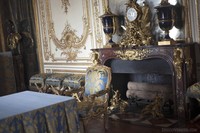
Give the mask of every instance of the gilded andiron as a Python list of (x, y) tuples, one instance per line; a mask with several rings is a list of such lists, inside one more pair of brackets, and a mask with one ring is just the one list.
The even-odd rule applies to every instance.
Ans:
[(161, 110), (162, 104), (162, 100), (163, 100), (160, 96), (159, 97), (157, 93), (156, 97), (155, 97), (153, 102), (148, 105), (142, 110), (142, 114), (143, 116), (148, 115), (150, 115), (154, 118), (163, 118), (164, 116)]
[(121, 99), (121, 95), (118, 90), (114, 91), (115, 90), (112, 90), (114, 93), (110, 101), (110, 105), (111, 104), (108, 108), (108, 113), (111, 114), (115, 112), (119, 112), (118, 111), (121, 113), (125, 112), (125, 110), (128, 106), (128, 102), (124, 100)]
[(136, 46), (146, 45), (150, 45), (152, 42), (151, 23), (150, 20), (151, 16), (151, 12), (149, 7), (147, 3), (145, 2), (144, 1), (142, 6), (137, 3), (136, 0), (130, 0), (129, 3), (125, 4), (127, 5), (126, 9), (125, 26), (124, 28), (125, 32), (123, 36), (122, 34), (122, 38), (120, 42), (120, 46), (123, 47)]

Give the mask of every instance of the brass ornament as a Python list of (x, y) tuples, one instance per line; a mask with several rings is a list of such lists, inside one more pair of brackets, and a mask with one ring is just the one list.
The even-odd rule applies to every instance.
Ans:
[(21, 38), (21, 35), (18, 33), (10, 33), (7, 38), (7, 42), (8, 46), (11, 50), (16, 49), (18, 45)]
[(178, 79), (181, 79), (182, 77), (182, 70), (183, 56), (183, 50), (179, 48), (175, 48), (177, 49), (174, 49), (174, 61), (173, 62), (175, 67), (176, 73), (176, 77), (177, 75)]
[(139, 45), (150, 45), (152, 42), (151, 25), (150, 20), (151, 16), (150, 11), (151, 13), (149, 6), (145, 3), (144, 2), (144, 6), (139, 6), (141, 5), (137, 4), (135, 0), (130, 0), (130, 1), (127, 5), (126, 11), (131, 8), (134, 8), (137, 12), (137, 18), (133, 21), (129, 21), (126, 15), (125, 20), (125, 32), (123, 36), (122, 34), (122, 38), (120, 42), (120, 46), (122, 47)]
[(117, 57), (123, 60), (142, 60), (149, 55), (150, 52), (151, 54), (151, 50), (147, 49), (133, 49), (131, 50), (123, 50), (125, 51), (121, 50), (123, 51), (119, 50), (114, 53), (118, 56)]

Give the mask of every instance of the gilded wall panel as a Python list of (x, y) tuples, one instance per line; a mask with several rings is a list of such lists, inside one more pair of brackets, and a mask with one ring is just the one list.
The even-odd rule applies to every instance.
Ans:
[(40, 57), (40, 63), (42, 64), (44, 72), (53, 72), (54, 68), (56, 70), (71, 71), (76, 70), (74, 71), (80, 72), (84, 71), (87, 67), (91, 65), (91, 59), (90, 57), (91, 53), (90, 49), (100, 47), (104, 44), (104, 37), (103, 39), (104, 34), (102, 30), (102, 25), (99, 16), (103, 13), (102, 8), (102, 4), (103, 5), (101, 0), (66, 0), (37, 0), (35, 7), (37, 11), (38, 23), (38, 27), (39, 40), (41, 52), (42, 57)]

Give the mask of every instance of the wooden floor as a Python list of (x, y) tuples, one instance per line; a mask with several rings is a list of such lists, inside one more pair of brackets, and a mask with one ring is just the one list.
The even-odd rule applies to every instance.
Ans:
[(163, 128), (159, 127), (141, 126), (118, 120), (115, 120), (109, 119), (108, 124), (108, 130), (106, 131), (104, 130), (103, 125), (103, 121), (101, 120), (94, 120), (90, 121), (88, 128), (89, 129), (88, 133), (200, 133), (200, 120), (192, 124), (188, 122), (186, 125), (177, 125), (174, 127)]

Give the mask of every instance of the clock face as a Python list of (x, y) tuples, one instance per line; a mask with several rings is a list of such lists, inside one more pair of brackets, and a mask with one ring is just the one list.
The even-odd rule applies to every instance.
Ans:
[(129, 21), (133, 21), (137, 18), (137, 14), (138, 15), (136, 10), (133, 8), (129, 8), (127, 11), (127, 18)]

